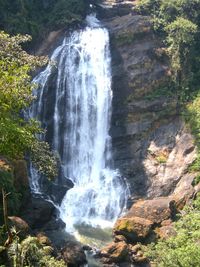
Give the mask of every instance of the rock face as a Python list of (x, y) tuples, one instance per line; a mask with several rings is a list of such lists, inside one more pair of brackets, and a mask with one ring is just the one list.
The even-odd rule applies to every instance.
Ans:
[(26, 221), (33, 230), (38, 230), (38, 229), (47, 231), (50, 230), (58, 230), (65, 227), (65, 225), (61, 220), (57, 218), (57, 211), (54, 205), (50, 202), (42, 198), (32, 196), (28, 201), (28, 203), (25, 208), (21, 213), (21, 217)]
[(113, 142), (114, 158), (115, 165), (128, 180), (133, 200), (141, 197), (152, 198), (162, 196), (166, 196), (174, 192), (176, 185), (186, 180), (185, 175), (187, 168), (194, 160), (196, 156), (195, 147), (192, 136), (186, 128), (184, 123), (178, 114), (176, 97), (169, 94), (169, 88), (166, 88), (170, 77), (170, 72), (167, 58), (164, 56), (162, 46), (157, 36), (154, 36), (151, 21), (149, 17), (136, 14), (134, 7), (136, 1), (116, 1), (103, 1), (103, 9), (100, 14), (106, 27), (110, 30), (111, 42), (112, 63), (113, 81), (112, 85), (113, 89), (113, 112), (111, 130), (111, 134)]
[(171, 222), (171, 219), (173, 219), (177, 211), (176, 206), (176, 201), (171, 197), (159, 197), (161, 198), (156, 198), (152, 200), (140, 200), (133, 204), (131, 208), (122, 218), (118, 219), (114, 227), (113, 231), (114, 235), (118, 236), (119, 235), (123, 235), (129, 242), (133, 243), (138, 242), (142, 242), (154, 234), (153, 232), (157, 226), (171, 226), (170, 223), (166, 225), (161, 223), (165, 222)]

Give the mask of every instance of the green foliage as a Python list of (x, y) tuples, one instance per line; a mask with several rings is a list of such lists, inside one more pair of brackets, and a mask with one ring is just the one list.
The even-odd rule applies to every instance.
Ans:
[[(7, 236), (5, 226), (3, 225), (1, 226), (0, 227), (0, 252), (4, 250), (4, 247), (3, 246), (6, 240), (7, 240)], [(0, 262), (1, 264), (1, 260)]]
[(57, 174), (57, 165), (55, 164), (57, 160), (56, 156), (53, 153), (50, 149), (49, 143), (42, 141), (39, 142), (34, 142), (31, 148), (31, 159), (33, 163), (36, 167), (39, 172), (44, 173), (47, 177), (51, 179), (55, 177)]
[(152, 16), (153, 23), (156, 34), (160, 35), (166, 48), (166, 52), (170, 58), (172, 75), (172, 79), (175, 83), (176, 94), (179, 99), (179, 104), (189, 100), (191, 92), (199, 89), (200, 73), (197, 67), (199, 63), (199, 53), (200, 39), (198, 34), (200, 27), (200, 0), (155, 0), (157, 1), (149, 0), (140, 0), (138, 4), (138, 11)]
[(168, 44), (169, 45), (167, 50), (171, 58), (171, 65), (176, 78), (179, 72), (184, 71), (184, 67), (186, 67), (185, 62), (186, 60), (187, 62), (187, 56), (190, 51), (190, 46), (192, 46), (194, 39), (194, 37), (197, 32), (197, 25), (192, 22), (189, 20), (181, 17), (177, 17), (176, 19), (165, 27), (165, 30), (167, 34), (167, 36), (166, 40)]
[(61, 260), (59, 261), (54, 258), (50, 256), (43, 256), (40, 261), (40, 266), (43, 267), (64, 267), (68, 266), (64, 263), (65, 262)]
[[(9, 172), (0, 170), (0, 189), (0, 191), (2, 187), (5, 191), (10, 193), (9, 197), (8, 198), (8, 209), (10, 214), (16, 214), (19, 208), (20, 204), (20, 195), (16, 190), (14, 184), (14, 180), (12, 172)], [(2, 225), (3, 221), (3, 208), (1, 204), (0, 206), (0, 225)], [(0, 199), (2, 203), (2, 195), (1, 190), (0, 192)]]
[(83, 19), (86, 12), (86, 8), (88, 5), (88, 1), (80, 0), (0, 0), (0, 28), (4, 29), (7, 32), (17, 34), (15, 33), (27, 34), (27, 33), (32, 35), (33, 39), (44, 36), (47, 31), (54, 30), (59, 27), (67, 26), (74, 22), (78, 22)]
[(35, 237), (33, 237), (29, 236), (20, 243), (19, 239), (16, 235), (14, 240), (10, 246), (8, 248), (8, 254), (10, 261), (10, 265), (13, 267), (66, 267), (66, 265), (63, 261), (59, 261), (52, 257), (51, 255), (53, 248), (49, 246), (44, 246), (40, 244), (39, 240)]
[(184, 114), (185, 119), (191, 131), (195, 138), (195, 144), (197, 147), (197, 157), (196, 159), (189, 168), (189, 171), (195, 172), (200, 171), (200, 95), (199, 93), (196, 97), (195, 96), (193, 101), (192, 101), (186, 106)]
[(34, 159), (39, 170), (48, 176), (55, 176), (56, 172), (56, 159), (50, 151), (49, 146), (43, 142), (39, 142), (36, 137), (42, 131), (37, 121), (31, 120), (25, 120), (21, 115), (22, 109), (26, 109), (31, 103), (33, 99), (32, 92), (34, 85), (31, 84), (31, 79), (30, 72), (43, 65), (47, 62), (47, 59), (43, 57), (36, 57), (28, 54), (21, 48), (20, 44), (30, 40), (30, 36), (23, 36), (19, 35), (11, 37), (3, 32), (0, 32), (0, 154), (12, 160), (15, 159), (19, 159), (24, 157), (25, 153), (29, 152)]
[(199, 266), (200, 258), (199, 242), (200, 238), (200, 209), (199, 211), (200, 205), (200, 198), (198, 197), (193, 206), (186, 207), (179, 221), (175, 223), (175, 227), (177, 235), (166, 240), (161, 240), (156, 244), (152, 244), (148, 247), (147, 254), (156, 267), (176, 267), (180, 266), (183, 267), (187, 267), (191, 266), (195, 267)]
[(168, 97), (173, 97), (174, 95), (174, 87), (172, 83), (171, 82), (169, 86), (161, 86), (157, 87), (153, 90), (145, 95), (144, 98), (148, 100), (153, 100), (157, 98), (159, 98), (163, 96)]
[(194, 186), (198, 184), (199, 184), (200, 180), (200, 175), (197, 175), (193, 181), (192, 185)]

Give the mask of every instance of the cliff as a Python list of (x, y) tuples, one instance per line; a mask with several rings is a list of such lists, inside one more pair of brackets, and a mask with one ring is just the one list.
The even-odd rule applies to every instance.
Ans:
[(177, 106), (177, 98), (175, 93), (168, 90), (170, 71), (167, 57), (162, 54), (162, 44), (158, 37), (154, 34), (150, 17), (137, 14), (134, 9), (135, 1), (104, 1), (100, 14), (106, 27), (110, 30), (111, 40), (112, 65), (113, 77), (113, 112), (111, 132), (113, 143), (115, 167), (119, 168), (121, 172), (127, 179), (130, 185), (132, 200), (140, 197), (151, 198), (161, 196), (171, 195), (179, 184), (186, 179), (188, 166), (195, 160), (196, 155), (194, 141), (179, 112)]

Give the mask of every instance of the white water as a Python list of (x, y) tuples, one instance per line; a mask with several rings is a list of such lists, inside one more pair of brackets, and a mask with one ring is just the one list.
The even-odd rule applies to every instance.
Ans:
[[(83, 30), (72, 33), (70, 37), (66, 37), (61, 45), (53, 52), (52, 59), (57, 62), (57, 67), (58, 71), (55, 89), (56, 90), (54, 111), (53, 124), (53, 148), (58, 151), (61, 161), (61, 172), (63, 176), (72, 180), (74, 184), (74, 188), (70, 189), (65, 196), (60, 207), (60, 215), (62, 219), (66, 224), (67, 231), (74, 232), (74, 225), (83, 223), (91, 225), (104, 227), (111, 226), (119, 215), (126, 201), (127, 196), (125, 183), (119, 174), (117, 170), (113, 170), (111, 166), (112, 159), (111, 150), (111, 142), (109, 132), (111, 113), (112, 96), (111, 85), (111, 60), (109, 46), (109, 36), (108, 31), (104, 28), (100, 27), (99, 22), (94, 16), (87, 16), (87, 22), (88, 26)], [(36, 77), (34, 81), (40, 84), (41, 89), (38, 95), (38, 100), (32, 108), (32, 116), (36, 116), (45, 124), (42, 114), (42, 110), (44, 105), (44, 91), (47, 90), (48, 79), (54, 67), (50, 64), (47, 68)], [(32, 175), (32, 190), (40, 193), (39, 176), (31, 167)]]

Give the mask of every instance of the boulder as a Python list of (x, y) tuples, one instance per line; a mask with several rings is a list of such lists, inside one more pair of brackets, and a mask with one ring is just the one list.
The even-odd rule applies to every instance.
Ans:
[(140, 264), (143, 263), (147, 263), (148, 261), (148, 260), (144, 254), (144, 253), (140, 244), (135, 244), (137, 245), (129, 245), (129, 253), (131, 261), (132, 262), (135, 264), (136, 263)]
[(130, 210), (126, 215), (126, 217), (131, 218), (136, 216), (150, 221), (155, 224), (159, 224), (163, 221), (168, 219), (173, 218), (176, 212), (176, 204), (173, 198), (171, 197), (161, 197), (150, 200), (140, 200), (133, 204)]
[(129, 253), (131, 262), (135, 265), (132, 266), (137, 267), (135, 266), (145, 267), (149, 266), (148, 263), (149, 261), (144, 254), (141, 244), (138, 244), (134, 245), (129, 245)]
[(52, 203), (40, 197), (36, 197), (32, 196), (29, 200), (24, 210), (21, 211), (21, 216), (29, 225), (32, 229), (41, 229), (44, 225), (50, 221), (53, 216), (55, 216), (56, 210), (56, 209)]
[(102, 262), (107, 263), (117, 263), (126, 261), (128, 257), (128, 247), (126, 243), (122, 241), (121, 242), (115, 243), (111, 243), (101, 250), (100, 255), (102, 257), (101, 260)]
[(65, 245), (61, 250), (61, 254), (62, 258), (67, 264), (68, 267), (77, 267), (82, 266), (82, 265), (87, 263), (86, 256), (82, 247), (78, 242), (72, 241), (70, 241), (65, 244)]
[(127, 239), (128, 240), (132, 242), (142, 241), (143, 240), (150, 234), (152, 230), (153, 222), (147, 219), (134, 216), (132, 217), (125, 217), (118, 219), (114, 227), (113, 231), (115, 235), (122, 235), (126, 237)]
[(158, 237), (162, 239), (168, 239), (168, 238), (176, 235), (176, 232), (173, 226), (171, 225), (165, 225), (167, 226), (163, 226), (159, 228), (157, 228), (154, 230)]
[(14, 216), (10, 216), (12, 217), (8, 217), (9, 221), (10, 228), (11, 227), (15, 227), (17, 232), (18, 232), (18, 236), (21, 238), (25, 238), (28, 234), (29, 235), (31, 230), (27, 222), (20, 218), (21, 217)]

